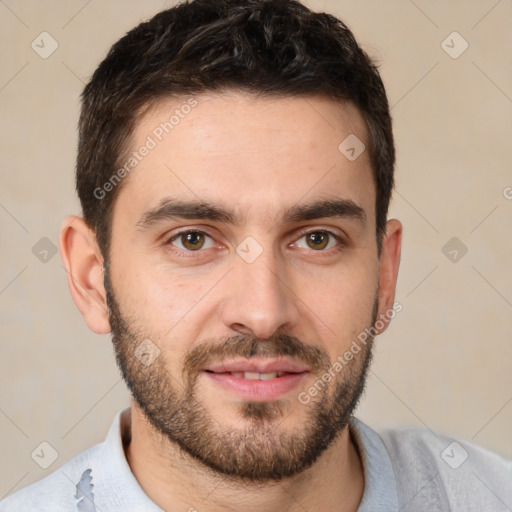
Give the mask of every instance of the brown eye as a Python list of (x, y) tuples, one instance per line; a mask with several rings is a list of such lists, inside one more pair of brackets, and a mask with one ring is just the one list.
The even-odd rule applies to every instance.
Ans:
[(201, 249), (204, 244), (204, 237), (202, 233), (194, 232), (190, 232), (181, 235), (181, 240), (184, 247), (190, 250), (196, 250)]
[(301, 249), (307, 249), (322, 252), (331, 248), (342, 245), (341, 239), (332, 232), (324, 230), (315, 230), (303, 234), (294, 245)]
[(329, 241), (329, 237), (328, 233), (321, 231), (316, 232), (311, 232), (306, 235), (306, 241), (308, 245), (311, 249), (319, 250), (323, 250), (328, 245)]
[(197, 251), (208, 248), (213, 246), (213, 241), (211, 241), (211, 237), (205, 233), (198, 231), (184, 231), (179, 233), (169, 240), (169, 243), (182, 250), (191, 251)]

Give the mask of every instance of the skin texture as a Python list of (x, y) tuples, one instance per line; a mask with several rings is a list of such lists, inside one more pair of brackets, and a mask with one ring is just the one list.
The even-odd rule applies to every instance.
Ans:
[[(90, 329), (98, 333), (112, 332), (117, 359), (134, 397), (131, 406), (131, 442), (124, 448), (132, 471), (147, 495), (164, 510), (304, 510), (356, 510), (364, 489), (363, 468), (345, 425), (364, 385), (365, 372), (371, 356), (371, 342), (306, 405), (298, 400), (299, 393), (308, 390), (376, 318), (392, 309), (400, 257), (401, 223), (390, 219), (379, 260), (375, 232), (375, 189), (367, 150), (351, 162), (338, 149), (340, 142), (353, 133), (368, 146), (367, 128), (358, 110), (352, 104), (341, 104), (321, 97), (264, 99), (234, 91), (196, 96), (197, 104), (148, 154), (125, 179), (114, 207), (112, 241), (107, 276), (103, 271), (104, 262), (93, 233), (79, 216), (66, 219), (59, 243), (71, 292)], [(245, 400), (215, 383), (202, 371), (203, 365), (253, 355), (262, 360), (279, 357), (309, 365), (310, 370), (294, 389), (275, 400)], [(200, 201), (228, 209), (239, 218), (237, 223), (208, 219), (166, 218), (142, 226), (144, 215), (170, 196), (183, 202)], [(293, 206), (347, 199), (363, 210), (365, 219), (350, 216), (287, 220), (283, 216)], [(188, 99), (168, 98), (147, 111), (139, 121), (129, 147), (139, 149), (158, 126)], [(204, 245), (197, 251), (186, 250), (186, 239), (175, 235), (184, 228), (205, 232)], [(247, 248), (247, 236), (257, 241), (262, 253), (250, 264), (237, 253), (237, 247)], [(141, 342), (148, 339), (157, 358), (147, 366), (133, 355)], [(309, 243), (305, 232), (314, 232), (317, 245)], [(324, 238), (327, 230), (340, 238)]]

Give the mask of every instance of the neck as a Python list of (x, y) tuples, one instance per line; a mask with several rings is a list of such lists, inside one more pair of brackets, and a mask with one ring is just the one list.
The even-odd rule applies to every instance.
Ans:
[(308, 510), (323, 511), (356, 512), (364, 491), (364, 479), (362, 465), (348, 428), (344, 429), (332, 444), (311, 467), (300, 473), (279, 482), (259, 483), (248, 483), (214, 472), (188, 455), (176, 445), (154, 430), (132, 399), (131, 412), (131, 439), (125, 447), (126, 458), (135, 477), (146, 494), (154, 503), (167, 512), (182, 511), (199, 512), (236, 511), (242, 509), (247, 512), (291, 512)]

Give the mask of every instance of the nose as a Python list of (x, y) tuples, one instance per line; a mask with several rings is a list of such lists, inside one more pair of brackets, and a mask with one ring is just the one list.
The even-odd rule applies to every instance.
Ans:
[(265, 250), (254, 262), (248, 263), (243, 258), (236, 256), (234, 269), (226, 276), (229, 280), (221, 311), (222, 321), (228, 328), (238, 333), (249, 335), (263, 339), (269, 338), (279, 330), (290, 331), (297, 323), (300, 317), (300, 313), (298, 309), (298, 299), (293, 290), (293, 285), (286, 271), (284, 262), (278, 262), (271, 250)]

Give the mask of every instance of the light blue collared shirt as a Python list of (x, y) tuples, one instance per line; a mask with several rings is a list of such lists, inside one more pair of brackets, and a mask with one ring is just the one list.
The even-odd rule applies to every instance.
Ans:
[[(364, 494), (357, 512), (447, 512), (451, 511), (472, 512), (512, 512), (512, 462), (483, 448), (420, 428), (390, 429), (378, 434), (358, 419), (351, 418), (349, 429), (362, 461), (365, 483)], [(116, 415), (105, 441), (83, 452), (43, 479), (14, 493), (0, 502), (0, 512), (163, 512), (144, 492), (135, 478), (126, 459), (122, 442), (130, 437), (129, 408)]]

